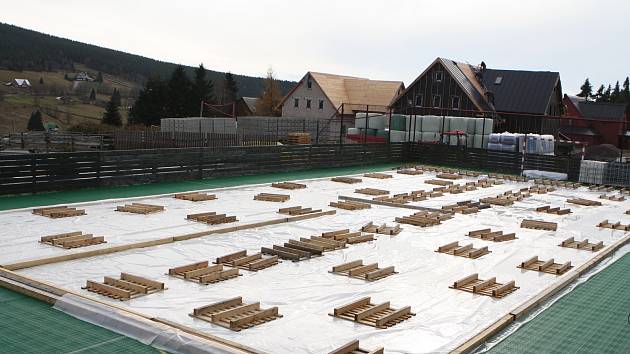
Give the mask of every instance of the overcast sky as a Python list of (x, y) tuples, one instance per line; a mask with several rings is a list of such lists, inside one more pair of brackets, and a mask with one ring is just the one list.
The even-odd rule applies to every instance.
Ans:
[(176, 63), (198, 65), (201, 61), (209, 69), (263, 77), (270, 64), (280, 79), (297, 80), (309, 70), (388, 80), (401, 80), (408, 84), (438, 56), (475, 64), (484, 60), (490, 68), (560, 71), (564, 92), (575, 93), (587, 75), (595, 86), (621, 80), (630, 74), (630, 0), (539, 0), (517, 1), (501, 0), (449, 1), (417, 0), (323, 0), (317, 1), (287, 0), (235, 0), (225, 1), (191, 0), (110, 0), (106, 1), (66, 0), (2, 0), (0, 21), (66, 38)]

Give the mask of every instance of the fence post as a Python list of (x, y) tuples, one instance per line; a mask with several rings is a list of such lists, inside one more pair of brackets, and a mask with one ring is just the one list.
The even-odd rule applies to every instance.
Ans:
[(340, 122), (339, 139), (340, 137), (339, 144), (342, 145), (343, 145), (343, 132), (344, 114), (344, 103), (342, 103), (341, 108), (341, 118)]
[(319, 127), (320, 122), (319, 118), (316, 122), (316, 144), (319, 144)]

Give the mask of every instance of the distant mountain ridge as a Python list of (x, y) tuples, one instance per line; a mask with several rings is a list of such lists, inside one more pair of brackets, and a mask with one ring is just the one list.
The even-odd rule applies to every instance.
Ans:
[[(150, 75), (157, 75), (164, 78), (169, 76), (177, 64), (152, 59), (137, 55), (62, 38), (26, 29), (8, 24), (0, 23), (0, 68), (19, 71), (23, 70), (50, 71), (74, 71), (74, 64), (82, 64), (93, 70), (121, 77), (142, 84)], [(233, 74), (239, 88), (238, 96), (259, 97), (263, 90), (263, 78)], [(217, 98), (219, 98), (222, 87), (224, 73), (208, 70), (208, 76), (214, 83)], [(279, 85), (283, 94), (287, 93), (295, 83), (290, 81), (279, 81)], [(187, 73), (192, 74), (193, 67), (185, 66)]]

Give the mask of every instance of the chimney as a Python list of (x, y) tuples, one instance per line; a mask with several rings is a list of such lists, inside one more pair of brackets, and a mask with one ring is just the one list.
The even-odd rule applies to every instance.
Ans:
[(486, 64), (483, 60), (480, 65), (481, 71), (485, 71), (487, 67), (486, 68)]

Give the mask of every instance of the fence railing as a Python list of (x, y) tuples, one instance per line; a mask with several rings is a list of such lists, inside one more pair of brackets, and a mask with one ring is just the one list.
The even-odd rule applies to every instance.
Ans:
[(10, 133), (0, 136), (0, 142), (2, 149), (16, 149), (35, 152), (61, 152), (84, 151), (106, 150), (112, 148), (112, 141), (109, 136), (101, 134), (91, 134), (64, 132), (26, 132), (22, 133)]
[(222, 133), (175, 132), (145, 131), (121, 131), (112, 133), (113, 145), (114, 150), (145, 149), (176, 148), (197, 147), (217, 147), (240, 146), (261, 146), (276, 145), (278, 141), (274, 136), (262, 134)]

